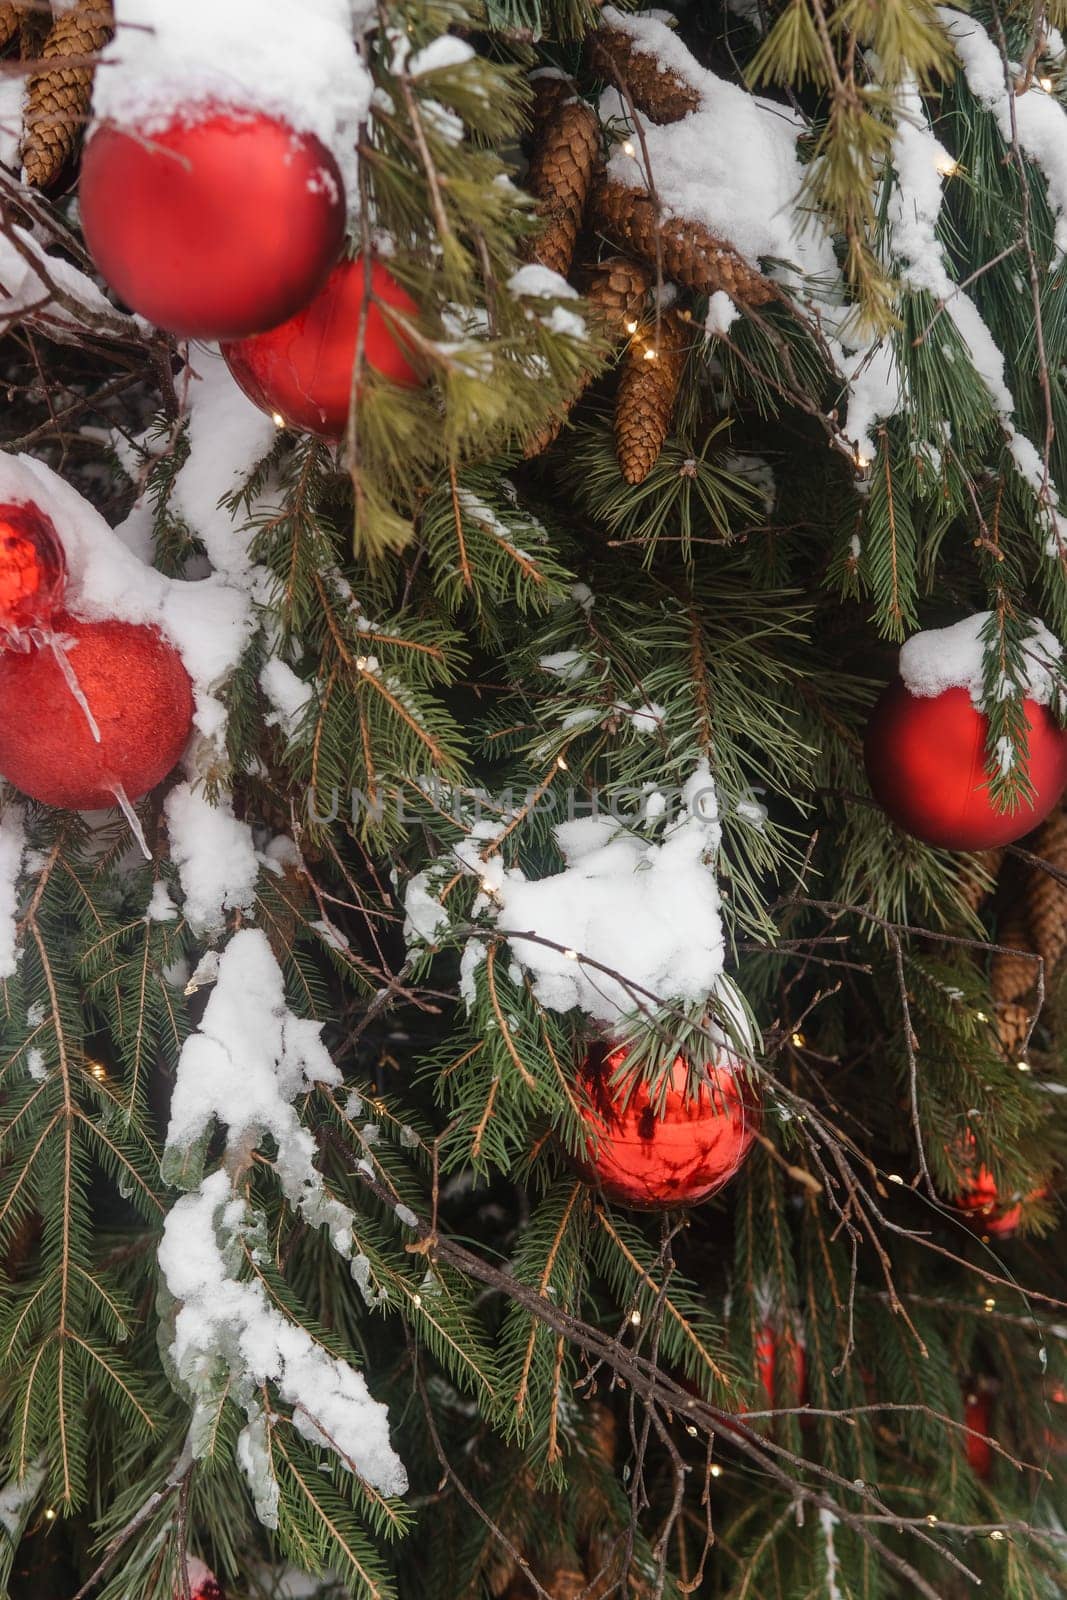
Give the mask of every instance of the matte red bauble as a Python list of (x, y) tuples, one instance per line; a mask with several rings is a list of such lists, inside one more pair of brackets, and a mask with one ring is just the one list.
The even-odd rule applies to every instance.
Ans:
[[(117, 621), (87, 622), (59, 613), (53, 624), (86, 705), (80, 704), (53, 649), (46, 642), (25, 652), (0, 652), (0, 773), (28, 796), (49, 805), (74, 810), (101, 809), (115, 805), (115, 790), (121, 788), (130, 801), (140, 798), (164, 778), (177, 761), (190, 733), (193, 709), (192, 687), (180, 656), (156, 629)], [(99, 742), (94, 738), (90, 716), (100, 733)]]
[(978, 1437), (991, 1434), (992, 1406), (990, 1396), (982, 1390), (974, 1390), (965, 1396), (963, 1421), (966, 1428), (974, 1431), (965, 1434), (966, 1458), (972, 1470), (980, 1479), (988, 1479), (993, 1469), (993, 1449), (987, 1437)]
[(92, 134), (83, 153), (79, 194), (84, 235), (97, 267), (120, 299), (159, 327), (184, 336), (209, 339), (241, 337), (271, 327), (289, 317), (318, 291), (335, 263), (343, 241), (345, 214), (343, 182), (334, 158), (318, 139), (262, 112), (206, 106), (177, 113), (165, 127), (141, 129), (103, 122)]
[(0, 645), (11, 642), (28, 629), (47, 624), (61, 601), (66, 581), (66, 566), (64, 550), (51, 519), (34, 503), (14, 504), (0, 504)]
[(661, 1105), (659, 1089), (641, 1081), (611, 1082), (630, 1054), (627, 1047), (593, 1049), (580, 1071), (587, 1100), (584, 1117), (592, 1135), (579, 1168), (590, 1181), (598, 1183), (608, 1197), (630, 1207), (651, 1209), (700, 1203), (722, 1187), (740, 1168), (759, 1129), (761, 1109), (758, 1093), (725, 1052), (721, 1064), (710, 1064), (696, 1094), (688, 1094), (689, 1064), (681, 1053), (673, 1059)]
[(887, 813), (902, 829), (929, 844), (970, 852), (1010, 843), (1030, 831), (1052, 811), (1067, 784), (1067, 732), (1059, 728), (1049, 710), (1029, 698), (1024, 701), (1029, 743), (1028, 773), (1034, 800), (1009, 812), (998, 812), (990, 799), (985, 749), (988, 719), (975, 708), (966, 688), (951, 688), (931, 697), (915, 696), (899, 678), (884, 691), (871, 714), (865, 741), (865, 758), (871, 789)]
[[(237, 383), (260, 409), (281, 417), (287, 425), (335, 440), (343, 435), (349, 413), (359, 330), (365, 304), (367, 285), (363, 259), (339, 263), (316, 298), (282, 325), (239, 342), (224, 342), (221, 350)], [(375, 300), (369, 303), (364, 341), (367, 366), (404, 387), (417, 386), (421, 381), (394, 323), (381, 308), (382, 304), (412, 318), (418, 306), (377, 259), (371, 265), (370, 287)]]

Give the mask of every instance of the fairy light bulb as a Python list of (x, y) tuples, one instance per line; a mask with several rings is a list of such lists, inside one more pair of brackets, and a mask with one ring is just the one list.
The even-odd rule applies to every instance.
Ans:
[(636, 148), (634, 144), (630, 139), (626, 139), (622, 145), (623, 153), (627, 156), (633, 158), (636, 154)]
[(935, 163), (936, 169), (942, 177), (953, 177), (959, 171), (959, 162), (947, 152), (942, 152), (937, 158)]

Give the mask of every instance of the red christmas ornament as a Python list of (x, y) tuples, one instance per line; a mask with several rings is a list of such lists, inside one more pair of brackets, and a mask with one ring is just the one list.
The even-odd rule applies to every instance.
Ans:
[(1009, 1238), (1016, 1230), (1022, 1217), (1022, 1205), (1018, 1201), (1004, 1205), (992, 1173), (986, 1166), (979, 1166), (967, 1179), (955, 1201), (956, 1206), (966, 1214), (965, 1221), (978, 1232), (998, 1238)]
[(966, 1458), (974, 1474), (984, 1480), (991, 1476), (993, 1465), (993, 1449), (987, 1437), (991, 1432), (992, 1406), (990, 1395), (983, 1389), (977, 1388), (966, 1393), (963, 1419), (965, 1428), (972, 1430), (965, 1435)]
[[(187, 1562), (187, 1569), (191, 1593), (191, 1600), (224, 1600), (224, 1592), (218, 1580), (205, 1563), (194, 1557), (188, 1557)], [(182, 1586), (180, 1580), (175, 1589), (175, 1600), (181, 1600)]]
[(746, 1156), (760, 1125), (761, 1105), (758, 1093), (725, 1050), (720, 1062), (710, 1065), (696, 1095), (688, 1094), (689, 1064), (681, 1053), (673, 1059), (661, 1106), (659, 1090), (640, 1080), (611, 1081), (631, 1052), (624, 1046), (609, 1051), (606, 1046), (591, 1051), (580, 1072), (587, 1099), (585, 1121), (592, 1135), (578, 1168), (610, 1198), (630, 1207), (649, 1209), (696, 1204), (708, 1198), (734, 1176)]
[(27, 629), (47, 624), (61, 601), (66, 581), (65, 554), (52, 520), (37, 506), (30, 502), (0, 504), (0, 645), (25, 642), (20, 637)]
[(966, 688), (951, 688), (931, 697), (915, 696), (899, 678), (884, 691), (871, 714), (865, 741), (865, 759), (872, 792), (888, 814), (902, 829), (927, 843), (958, 850), (973, 851), (1010, 843), (1033, 829), (1054, 809), (1067, 785), (1067, 731), (1060, 729), (1048, 709), (1027, 698), (1024, 702), (1029, 744), (1028, 772), (1034, 800), (1010, 812), (997, 812), (990, 799), (985, 745), (989, 719), (975, 708)]
[(379, 261), (372, 262), (370, 277), (371, 302), (366, 301), (367, 282), (362, 257), (338, 264), (315, 299), (282, 325), (241, 341), (224, 343), (221, 350), (237, 383), (257, 407), (282, 419), (288, 425), (335, 440), (343, 436), (349, 412), (360, 325), (368, 303), (364, 349), (368, 366), (401, 386), (414, 387), (421, 381), (392, 319), (380, 308), (384, 305), (410, 317), (417, 314), (417, 305)]
[[(778, 1349), (779, 1345), (778, 1334), (768, 1321), (761, 1329), (756, 1342), (757, 1369), (761, 1385), (764, 1391), (769, 1410), (776, 1407)], [(794, 1372), (796, 1405), (805, 1405), (807, 1396), (807, 1374), (805, 1349), (791, 1329), (786, 1329), (784, 1335), (788, 1353), (791, 1357)]]
[(99, 271), (123, 301), (158, 326), (184, 336), (209, 339), (242, 337), (282, 322), (315, 295), (334, 265), (343, 241), (345, 214), (343, 182), (334, 158), (318, 139), (262, 112), (210, 105), (177, 112), (165, 127), (142, 129), (104, 122), (90, 137), (81, 160), (80, 214), (86, 241)]
[[(0, 652), (0, 773), (25, 794), (48, 805), (75, 810), (102, 809), (114, 805), (118, 789), (131, 801), (140, 798), (165, 777), (178, 760), (190, 732), (193, 709), (192, 687), (179, 653), (154, 628), (117, 621), (87, 622), (60, 613), (52, 622), (60, 641), (55, 650), (46, 642), (23, 652)], [(57, 650), (65, 655), (76, 684), (73, 688)]]
[[(1012, 1237), (1021, 1220), (1023, 1208), (1021, 1199), (1013, 1197), (1006, 1202), (1000, 1193), (993, 1173), (984, 1165), (976, 1162), (974, 1157), (975, 1141), (973, 1134), (968, 1131), (961, 1138), (959, 1155), (961, 1170), (959, 1191), (953, 1204), (964, 1213), (964, 1220), (977, 1233), (1001, 1239)], [(1047, 1190), (1041, 1186), (1026, 1198), (1033, 1200), (1042, 1198)]]

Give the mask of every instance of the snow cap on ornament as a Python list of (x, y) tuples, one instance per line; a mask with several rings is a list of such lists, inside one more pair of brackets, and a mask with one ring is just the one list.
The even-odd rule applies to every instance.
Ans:
[[(987, 741), (990, 721), (982, 710), (984, 635), (991, 613), (978, 613), (950, 627), (915, 634), (900, 650), (900, 677), (886, 688), (872, 712), (865, 739), (865, 760), (872, 792), (900, 828), (926, 843), (951, 849), (973, 851), (1011, 843), (1037, 826), (1056, 806), (1067, 784), (1067, 735), (1050, 708), (1057, 692), (1063, 650), (1057, 639), (1038, 621), (1023, 646), (1026, 681), (1022, 708), (1026, 726), (1028, 751), (1026, 773), (1032, 793), (1012, 810), (998, 810), (992, 799)], [(1015, 684), (1004, 678), (1001, 698), (1016, 692)], [(1000, 755), (1006, 768), (1013, 755), (1009, 746)]]
[(95, 78), (92, 125), (83, 156), (79, 196), (84, 234), (95, 263), (118, 297), (158, 326), (180, 335), (207, 339), (244, 337), (285, 321), (320, 290), (341, 251), (357, 126), (368, 110), (372, 84), (353, 41), (350, 0), (139, 0), (115, 0), (117, 35)]

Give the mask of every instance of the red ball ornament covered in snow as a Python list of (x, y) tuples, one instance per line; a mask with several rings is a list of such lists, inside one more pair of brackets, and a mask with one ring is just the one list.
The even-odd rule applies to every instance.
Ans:
[(119, 789), (130, 802), (143, 796), (167, 775), (179, 758), (190, 733), (193, 710), (192, 686), (179, 654), (155, 628), (119, 621), (87, 622), (61, 613), (52, 620), (56, 637), (24, 652), (0, 652), (0, 774), (30, 797), (52, 806), (78, 811), (114, 806)]
[[(216, 1577), (203, 1561), (190, 1556), (187, 1560), (187, 1570), (192, 1600), (224, 1600), (224, 1592)], [(180, 1581), (175, 1590), (175, 1600), (181, 1600), (182, 1586)]]
[(87, 244), (100, 273), (124, 302), (158, 326), (180, 335), (209, 339), (242, 337), (283, 322), (317, 293), (335, 263), (343, 241), (346, 212), (342, 177), (334, 158), (318, 138), (262, 111), (207, 105), (176, 110), (170, 122), (139, 127), (103, 122), (90, 136), (81, 160), (80, 215)]
[(612, 1050), (601, 1046), (591, 1051), (581, 1069), (580, 1080), (586, 1096), (585, 1119), (591, 1135), (578, 1168), (589, 1181), (597, 1183), (609, 1198), (632, 1208), (653, 1209), (696, 1204), (708, 1198), (735, 1175), (747, 1155), (760, 1125), (761, 1107), (758, 1092), (742, 1072), (736, 1059), (724, 1050), (719, 1061), (708, 1065), (699, 1079), (684, 1054), (677, 1055), (669, 1067), (666, 1084), (650, 1084), (624, 1070), (631, 1050), (625, 1045)]
[(288, 425), (335, 440), (343, 436), (349, 412), (360, 327), (366, 310), (364, 353), (368, 367), (406, 388), (421, 383), (396, 320), (389, 315), (389, 307), (408, 318), (416, 316), (418, 307), (380, 261), (373, 260), (368, 277), (362, 257), (337, 264), (318, 296), (282, 325), (243, 340), (223, 343), (222, 352), (236, 381), (257, 407), (280, 418)]
[(1042, 653), (1060, 653), (1056, 641), (1041, 628), (1033, 637), (1027, 663), (1036, 694), (1023, 700), (1028, 742), (1027, 774), (1032, 797), (1011, 811), (998, 811), (990, 796), (987, 748), (988, 719), (974, 704), (982, 688), (982, 614), (951, 627), (915, 635), (900, 651), (901, 677), (884, 691), (871, 714), (865, 741), (865, 759), (872, 792), (900, 828), (929, 844), (968, 852), (1011, 843), (1031, 830), (1053, 810), (1067, 785), (1067, 731), (1061, 729), (1044, 701), (1051, 691), (1051, 676), (1042, 666)]
[(0, 503), (0, 645), (25, 643), (22, 637), (27, 629), (47, 625), (61, 602), (66, 582), (66, 566), (64, 550), (51, 519), (33, 503)]

